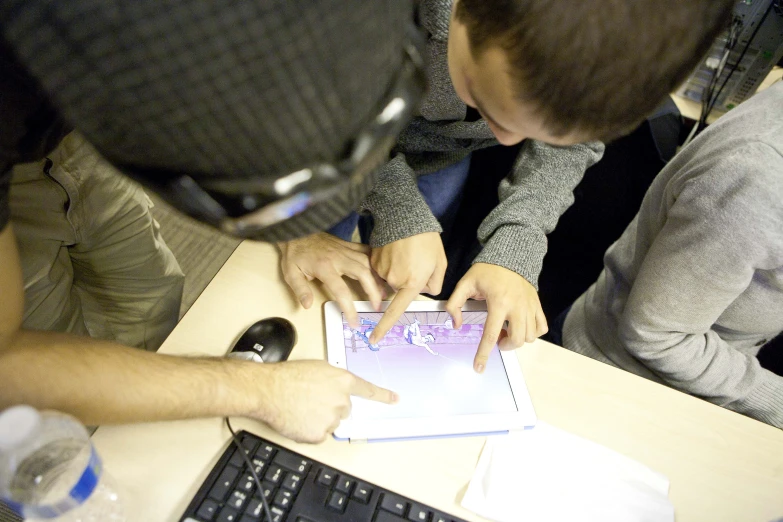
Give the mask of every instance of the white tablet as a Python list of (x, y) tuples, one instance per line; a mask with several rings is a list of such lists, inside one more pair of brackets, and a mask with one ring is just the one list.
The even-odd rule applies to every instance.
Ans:
[[(482, 335), (487, 312), (485, 302), (469, 301), (463, 308), (463, 326), (455, 331), (443, 301), (414, 301), (397, 323), (377, 345), (369, 345), (369, 337), (383, 313), (375, 312), (369, 302), (355, 302), (361, 324), (357, 329), (349, 328), (336, 302), (326, 302), (324, 309), (329, 364), (346, 369), (368, 381), (397, 393), (401, 399), (394, 406), (354, 397), (351, 417), (342, 421), (335, 433), (336, 438), (354, 441), (484, 434), (520, 430), (534, 426), (536, 417), (515, 352), (493, 349), (483, 374), (476, 374), (473, 369), (473, 360)], [(382, 311), (389, 305), (383, 302)]]

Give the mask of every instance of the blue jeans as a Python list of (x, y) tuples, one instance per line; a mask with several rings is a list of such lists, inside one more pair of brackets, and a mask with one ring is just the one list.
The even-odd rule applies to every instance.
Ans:
[[(455, 217), (462, 199), (463, 190), (470, 168), (471, 154), (457, 163), (430, 174), (418, 177), (417, 182), (419, 190), (432, 212), (445, 231), (449, 228)], [(362, 243), (368, 244), (373, 227), (372, 216), (362, 216), (354, 212), (327, 231), (346, 241), (350, 241), (354, 231), (358, 225)]]

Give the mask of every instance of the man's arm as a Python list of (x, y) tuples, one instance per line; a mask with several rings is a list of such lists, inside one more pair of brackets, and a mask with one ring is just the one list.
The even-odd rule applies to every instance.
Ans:
[(22, 403), (45, 409), (53, 409), (73, 414), (86, 424), (122, 423), (216, 416), (247, 416), (266, 422), (283, 434), (296, 440), (314, 442), (323, 440), (350, 411), (350, 394), (388, 402), (396, 400), (392, 393), (364, 381), (347, 372), (333, 368), (324, 361), (299, 361), (268, 365), (218, 358), (189, 358), (160, 355), (108, 342), (70, 334), (21, 330), (23, 303), (23, 286), (18, 254), (11, 226), (7, 225), (0, 233), (0, 294), (4, 299), (0, 311), (0, 409)]
[(529, 139), (523, 145), (512, 172), (499, 186), (500, 203), (479, 226), (478, 239), (485, 246), (457, 285), (447, 304), (447, 309), (454, 319), (455, 329), (462, 325), (461, 308), (469, 298), (486, 300), (488, 312), (483, 334), (474, 359), (474, 369), (479, 373), (483, 372), (490, 353), (496, 344), (503, 350), (518, 348), (544, 334), (548, 328), (537, 292), (537, 284), (547, 246), (546, 234), (553, 230), (560, 216), (573, 203), (573, 190), (582, 178), (586, 169), (601, 158), (604, 148), (603, 144), (596, 142), (565, 147), (555, 147)]
[[(783, 429), (783, 378), (761, 367), (757, 358), (733, 348), (712, 327), (754, 280), (759, 285), (765, 271), (779, 271), (783, 265), (783, 182), (779, 175), (783, 168), (783, 156), (764, 145), (754, 145), (739, 150), (708, 172), (687, 180), (667, 214), (665, 223), (647, 252), (629, 295), (619, 326), (620, 337), (627, 350), (671, 386)], [(746, 299), (747, 314), (756, 313)], [(654, 209), (650, 212), (656, 220), (659, 210)], [(760, 314), (769, 314), (769, 310), (756, 310)], [(781, 292), (770, 287), (769, 292)]]
[(373, 344), (379, 342), (407, 308), (411, 301), (423, 291), (433, 294), (441, 292), (447, 261), (440, 233), (442, 229), (419, 191), (415, 174), (403, 154), (398, 154), (384, 166), (372, 191), (362, 204), (361, 210), (370, 212), (374, 219), (374, 227), (370, 240), (371, 252), (370, 259), (373, 270), (393, 288), (397, 293), (371, 335), (370, 340)]
[(473, 263), (484, 263), (501, 266), (519, 274), (536, 288), (547, 246), (546, 235), (554, 229), (560, 216), (573, 202), (573, 191), (583, 177), (586, 170), (601, 159), (605, 146), (598, 141), (566, 147), (555, 147), (533, 140), (527, 140), (524, 144), (511, 174), (501, 182), (499, 189), (500, 203), (481, 224), (478, 231), (479, 240), (485, 246)]
[(242, 366), (233, 361), (176, 358), (159, 355), (77, 335), (22, 330), (23, 294), (22, 274), (12, 228), (9, 224), (0, 232), (1, 290), (3, 305), (0, 315), (0, 380), (3, 384), (0, 394), (0, 409), (20, 403), (72, 413), (88, 424), (114, 423), (207, 416), (224, 414), (243, 415), (248, 413), (247, 397), (233, 389), (238, 384), (229, 377), (233, 373), (241, 373)]
[(359, 210), (370, 212), (374, 219), (374, 226), (370, 240), (370, 246), (374, 248), (384, 246), (392, 242), (428, 232), (440, 233), (442, 228), (419, 191), (415, 174), (412, 168), (408, 165), (404, 154), (398, 153), (381, 170), (371, 192), (362, 204)]

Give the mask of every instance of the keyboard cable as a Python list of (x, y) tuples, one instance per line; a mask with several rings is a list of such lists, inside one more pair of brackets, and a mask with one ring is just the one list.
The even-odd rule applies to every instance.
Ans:
[(264, 509), (266, 522), (273, 522), (271, 512), (263, 491), (263, 487), (250, 459), (246, 453), (245, 450), (231, 425), (228, 417), (225, 417), (224, 420), (230, 432), (235, 445), (245, 461), (258, 489), (259, 495)]

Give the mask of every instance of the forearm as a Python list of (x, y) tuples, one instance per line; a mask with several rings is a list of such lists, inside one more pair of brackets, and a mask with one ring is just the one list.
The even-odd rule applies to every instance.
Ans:
[(401, 239), (428, 232), (442, 232), (441, 228), (418, 189), (415, 173), (406, 162), (404, 155), (398, 154), (384, 166), (373, 189), (361, 206), (361, 210), (371, 213), (375, 221), (370, 241), (370, 246), (379, 247)]
[(655, 332), (624, 322), (620, 331), (623, 342), (629, 352), (670, 386), (703, 399), (778, 427), (783, 428), (783, 378), (761, 367), (757, 358), (734, 349), (714, 331), (709, 331), (705, 334), (689, 334), (663, 330)]
[(604, 145), (596, 142), (565, 147), (554, 147), (530, 139), (524, 145), (509, 177), (502, 181), (499, 187), (499, 204), (482, 223), (478, 232), (478, 237), (484, 248), (474, 262), (486, 263), (501, 266), (517, 273), (536, 287), (547, 245), (546, 235), (554, 229), (560, 216), (573, 202), (573, 191), (583, 177), (586, 170), (603, 156)]
[[(258, 409), (248, 403), (248, 390), (255, 389), (263, 393), (264, 371), (263, 365), (217, 358), (190, 358), (161, 355), (75, 335), (21, 330), (17, 333), (10, 346), (0, 354), (0, 409), (16, 404), (25, 403), (44, 409), (52, 409), (73, 414), (86, 424), (120, 423), (231, 415), (245, 415)], [(255, 383), (249, 387), (250, 372)]]

